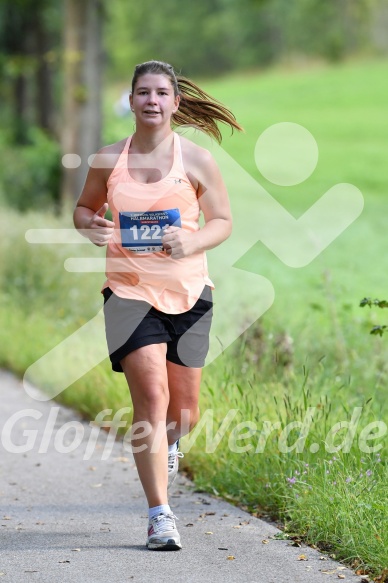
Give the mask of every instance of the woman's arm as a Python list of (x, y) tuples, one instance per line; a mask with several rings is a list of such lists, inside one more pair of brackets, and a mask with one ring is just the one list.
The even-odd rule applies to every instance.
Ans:
[(200, 208), (203, 213), (205, 221), (205, 226), (196, 233), (200, 250), (206, 250), (217, 246), (229, 237), (232, 231), (232, 218), (229, 200), (227, 190), (220, 171), (211, 153), (205, 150), (202, 156), (201, 173), (199, 180), (198, 195)]
[(230, 236), (232, 229), (232, 219), (229, 200), (226, 187), (219, 169), (212, 155), (205, 149), (196, 147), (195, 158), (195, 171), (196, 181), (198, 185), (197, 192), (200, 208), (204, 215), (205, 225), (198, 232), (190, 233), (177, 227), (170, 227), (165, 230), (165, 235), (161, 241), (171, 247), (171, 257), (180, 258), (216, 247)]
[(91, 242), (98, 246), (103, 246), (107, 245), (114, 231), (115, 223), (104, 218), (105, 214), (108, 209), (107, 196), (106, 169), (92, 166), (89, 170), (85, 184), (74, 211), (73, 218), (75, 227), (79, 230), (82, 235), (90, 239)]

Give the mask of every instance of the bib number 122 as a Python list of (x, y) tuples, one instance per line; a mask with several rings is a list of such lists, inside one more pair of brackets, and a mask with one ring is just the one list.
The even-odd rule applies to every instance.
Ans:
[(129, 229), (133, 234), (133, 241), (142, 240), (152, 240), (159, 239), (162, 235), (162, 227), (156, 224), (151, 226), (147, 225), (141, 225), (139, 228), (136, 224)]
[(140, 212), (131, 211), (119, 213), (121, 237), (122, 246), (136, 253), (149, 253), (158, 252), (163, 250), (162, 238), (164, 233), (164, 229), (170, 225), (173, 226), (181, 227), (181, 220), (179, 208), (171, 209)]

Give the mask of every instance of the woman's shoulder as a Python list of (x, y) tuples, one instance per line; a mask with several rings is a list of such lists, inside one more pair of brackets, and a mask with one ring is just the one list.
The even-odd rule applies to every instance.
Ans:
[(125, 138), (119, 141), (102, 147), (98, 152), (98, 153), (107, 154), (120, 154), (123, 150), (128, 139), (128, 137)]
[(91, 165), (95, 168), (99, 168), (106, 172), (111, 173), (117, 162), (124, 148), (128, 138), (125, 138), (121, 140), (112, 144), (106, 145), (99, 149), (94, 157)]
[(180, 135), (182, 154), (183, 160), (191, 165), (196, 166), (200, 166), (207, 165), (214, 160), (212, 155), (207, 149), (200, 146), (196, 144), (190, 140)]
[(97, 155), (102, 158), (107, 157), (119, 157), (123, 150), (125, 146), (128, 139), (129, 138), (125, 138), (121, 140), (112, 144), (104, 146), (98, 150)]

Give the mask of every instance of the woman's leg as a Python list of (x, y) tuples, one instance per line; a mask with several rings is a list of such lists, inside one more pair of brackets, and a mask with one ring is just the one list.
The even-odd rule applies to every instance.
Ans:
[[(133, 421), (134, 425), (133, 440), (134, 456), (140, 479), (150, 507), (167, 504), (167, 445), (166, 424), (167, 412), (170, 400), (166, 365), (166, 344), (162, 343), (142, 347), (130, 353), (120, 361), (128, 383), (134, 409)], [(141, 430), (142, 426), (146, 426), (146, 431)], [(141, 427), (136, 430), (137, 422)], [(135, 438), (138, 432), (140, 438)]]
[(167, 412), (167, 417), (166, 421), (167, 425), (171, 424), (171, 428), (168, 428), (168, 442), (170, 446), (181, 437), (190, 432), (199, 420), (199, 409), (198, 405), (202, 368), (190, 368), (167, 361), (167, 372), (169, 393), (170, 397)]

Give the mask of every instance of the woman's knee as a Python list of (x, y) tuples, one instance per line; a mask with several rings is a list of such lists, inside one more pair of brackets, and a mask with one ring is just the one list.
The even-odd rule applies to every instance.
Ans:
[(200, 416), (200, 411), (198, 406), (197, 406), (191, 411), (190, 422), (189, 431), (191, 431), (197, 424), (199, 420)]
[(180, 409), (174, 409), (174, 411), (169, 410), (168, 413), (167, 420), (169, 428), (181, 435), (186, 435), (195, 427), (199, 420), (200, 415), (200, 411), (198, 405), (196, 404), (191, 407), (188, 407)]
[(140, 389), (136, 389), (136, 396), (131, 389), (132, 398), (134, 409), (134, 415), (137, 417), (141, 416), (143, 418), (161, 418), (166, 417), (169, 402), (168, 389), (162, 385), (156, 384), (150, 384)]
[(169, 400), (168, 378), (167, 377), (165, 355), (165, 344), (148, 345), (131, 352), (125, 357), (120, 362), (126, 377), (131, 396), (135, 414), (138, 413), (147, 417), (150, 415), (155, 416), (159, 411), (159, 417), (165, 415), (168, 406)]

